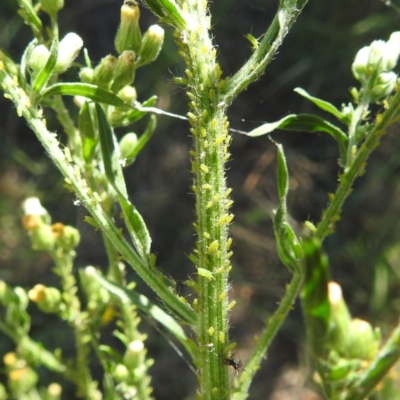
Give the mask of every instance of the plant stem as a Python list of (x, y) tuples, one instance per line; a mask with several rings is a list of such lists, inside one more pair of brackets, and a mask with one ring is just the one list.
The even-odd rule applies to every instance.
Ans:
[(248, 85), (260, 77), (264, 72), (267, 65), (271, 62), (283, 40), (298, 16), (302, 11), (308, 0), (297, 1), (295, 0), (282, 0), (278, 10), (272, 22), (264, 35), (262, 40), (249, 59), (240, 69), (228, 82), (226, 86), (224, 101), (229, 104), (237, 97), (239, 93), (246, 89)]
[(88, 359), (90, 348), (88, 342), (88, 322), (86, 313), (82, 313), (80, 300), (77, 295), (77, 287), (75, 278), (73, 274), (73, 265), (74, 253), (70, 251), (66, 254), (61, 248), (50, 253), (56, 265), (57, 272), (61, 277), (61, 283), (63, 290), (63, 297), (66, 307), (66, 313), (61, 315), (67, 318), (68, 323), (73, 329), (75, 337), (76, 351), (76, 360), (72, 369), (67, 370), (67, 374), (76, 384), (78, 388), (78, 394), (89, 400), (96, 400), (98, 396), (96, 388), (98, 384), (92, 380)]
[(100, 228), (130, 265), (134, 268), (139, 275), (157, 294), (171, 310), (183, 320), (191, 325), (195, 325), (197, 318), (196, 314), (188, 305), (184, 303), (163, 284), (163, 275), (158, 271), (150, 270), (123, 237), (119, 230), (104, 211), (99, 203), (85, 184), (80, 175), (76, 173), (76, 169), (69, 163), (61, 149), (55, 134), (49, 132), (44, 122), (41, 118), (39, 111), (31, 107), (29, 99), (25, 91), (16, 85), (0, 64), (0, 83), (8, 98), (13, 101), (17, 109), (18, 114), (24, 117), (44, 147), (47, 153), (70, 184), (74, 189), (77, 196), (90, 213)]
[(339, 219), (342, 206), (345, 200), (352, 190), (351, 188), (356, 178), (364, 172), (365, 164), (372, 151), (378, 146), (381, 136), (386, 133), (385, 129), (391, 124), (396, 115), (400, 106), (400, 91), (394, 95), (389, 104), (389, 108), (382, 114), (378, 114), (376, 123), (367, 135), (364, 141), (360, 147), (348, 171), (343, 173), (339, 178), (340, 183), (333, 199), (324, 213), (320, 223), (317, 228), (317, 236), (322, 240), (333, 231), (335, 222)]
[(228, 133), (228, 125), (224, 107), (218, 100), (221, 70), (216, 61), (216, 52), (210, 37), (206, 2), (198, 1), (188, 5), (191, 21), (190, 29), (179, 34), (178, 44), (187, 66), (189, 106), (191, 110), (188, 115), (194, 142), (194, 151), (192, 151), (192, 171), (195, 175), (193, 188), (196, 197), (197, 237), (195, 253), (192, 257), (196, 264), (198, 275), (198, 324), (196, 330), (199, 353), (198, 361), (200, 388), (200, 398), (206, 400), (220, 400), (229, 399), (230, 395), (228, 368), (224, 365), (222, 359), (226, 356), (225, 349), (229, 342), (228, 335), (228, 274), (231, 268), (229, 257), (228, 226), (233, 217), (228, 211), (231, 204), (227, 190), (225, 174), (225, 163), (229, 157), (228, 148), (231, 138)]
[(248, 390), (255, 374), (259, 369), (261, 362), (265, 355), (268, 348), (283, 322), (286, 320), (287, 315), (290, 311), (302, 285), (303, 279), (303, 272), (295, 273), (288, 287), (286, 292), (273, 316), (268, 319), (266, 328), (257, 342), (255, 348), (246, 365), (246, 369), (242, 373), (240, 377), (240, 383), (239, 392), (234, 393), (232, 400), (245, 400), (248, 396)]

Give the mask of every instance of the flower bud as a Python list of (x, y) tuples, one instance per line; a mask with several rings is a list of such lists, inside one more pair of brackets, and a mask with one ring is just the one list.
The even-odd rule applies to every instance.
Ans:
[(341, 112), (343, 116), (343, 117), (346, 121), (346, 122), (350, 123), (354, 112), (354, 108), (351, 102), (347, 104), (348, 105), (342, 104)]
[(158, 56), (163, 44), (164, 38), (164, 30), (158, 25), (152, 25), (146, 32), (143, 38), (142, 46), (140, 50), (139, 55), (137, 62), (137, 65), (140, 66), (153, 62)]
[(385, 98), (390, 95), (390, 94), (394, 89), (397, 79), (397, 75), (393, 72), (381, 72), (375, 82), (375, 84), (370, 92), (371, 102), (377, 102)]
[(392, 33), (387, 43), (387, 52), (388, 54), (387, 59), (386, 70), (389, 71), (393, 69), (396, 65), (400, 54), (400, 32), (398, 31)]
[(45, 46), (41, 44), (41, 45), (36, 46), (33, 50), (29, 58), (28, 62), (28, 66), (31, 68), (33, 77), (35, 77), (43, 68), (46, 64), (50, 55), (50, 53), (46, 46)]
[(82, 68), (79, 75), (81, 82), (86, 83), (92, 83), (94, 79), (94, 71), (92, 68), (86, 67), (84, 68)]
[(132, 133), (127, 133), (121, 140), (119, 144), (120, 150), (120, 155), (121, 159), (125, 160), (125, 166), (131, 165), (134, 161), (136, 157), (137, 153), (137, 149), (136, 149), (138, 141), (137, 135), (135, 133), (131, 132)]
[(141, 32), (140, 33), (139, 22), (140, 12), (139, 7), (136, 1), (127, 1), (121, 8), (121, 21), (117, 33), (115, 40), (115, 47), (118, 53), (121, 54), (127, 50), (132, 50), (137, 53), (140, 50), (142, 41)]
[(64, 7), (64, 0), (42, 0), (40, 1), (41, 5), (41, 9), (47, 13), (52, 16), (55, 16), (58, 12), (60, 10)]
[[(23, 361), (24, 360), (19, 360), (18, 357), (18, 355), (14, 352), (9, 352), (4, 355), (3, 360), (4, 365), (8, 368), (17, 367), (19, 363), (20, 364), (19, 367), (23, 367), (26, 366), (26, 362)], [(22, 363), (21, 365), (21, 361), (22, 361)]]
[(43, 224), (43, 222), (39, 215), (24, 215), (22, 219), (22, 224), (25, 230), (30, 231), (32, 231), (42, 224)]
[(370, 46), (363, 47), (357, 54), (352, 65), (353, 74), (355, 78), (363, 83), (376, 71), (379, 73), (391, 71), (396, 66), (400, 53), (400, 32), (394, 32), (387, 42), (380, 40), (373, 41)]
[(136, 89), (134, 87), (130, 86), (124, 86), (117, 94), (117, 96), (122, 99), (125, 103), (132, 105), (134, 105), (135, 101), (136, 101), (137, 97)]
[(57, 223), (51, 226), (54, 237), (57, 239), (57, 244), (62, 247), (67, 251), (69, 251), (77, 247), (80, 241), (80, 236), (79, 231), (75, 228), (71, 226), (66, 226), (61, 223)]
[(117, 382), (122, 383), (120, 382), (125, 382), (129, 381), (130, 377), (129, 371), (128, 370), (126, 366), (122, 364), (119, 364), (115, 367), (113, 375)]
[(35, 229), (31, 231), (31, 236), (30, 236), (32, 244), (32, 249), (39, 251), (41, 250), (45, 251), (49, 251), (53, 249), (55, 244), (56, 239), (53, 234), (51, 226), (46, 224), (42, 224)]
[(8, 374), (8, 385), (10, 390), (16, 398), (21, 398), (28, 392), (35, 387), (38, 381), (38, 376), (36, 372), (32, 369), (27, 366), (23, 368), (14, 369), (10, 370)]
[(386, 62), (386, 50), (387, 50), (386, 46), (386, 42), (382, 40), (376, 40), (371, 43), (370, 47), (370, 51), (368, 61), (368, 66), (371, 71), (375, 69), (384, 70), (385, 70)]
[(125, 50), (119, 57), (114, 71), (113, 78), (113, 82), (111, 88), (113, 92), (117, 92), (125, 86), (130, 85), (134, 81), (135, 71), (135, 63), (134, 65), (135, 57), (135, 53), (130, 50)]
[(61, 294), (59, 290), (53, 287), (47, 287), (41, 284), (39, 284), (34, 286), (28, 293), (29, 298), (32, 302), (36, 303), (41, 310), (46, 313), (58, 313), (60, 310), (60, 306), (62, 303)]
[[(46, 209), (41, 205), (40, 200), (36, 197), (31, 197), (26, 199), (25, 199), (23, 203), (22, 202), (22, 207), (24, 214), (25, 215), (32, 216), (36, 216), (40, 217), (40, 218), (43, 223), (50, 224), (51, 220), (51, 218)], [(29, 230), (28, 228), (25, 229)]]
[(342, 295), (342, 291), (340, 285), (335, 282), (328, 282), (328, 299), (330, 307), (330, 317), (328, 339), (331, 344), (332, 350), (336, 350), (340, 355), (344, 355), (348, 346), (349, 334), (351, 323), (351, 316)]
[(94, 70), (93, 83), (101, 87), (107, 87), (110, 85), (115, 67), (116, 67), (117, 59), (113, 55), (109, 55), (104, 57)]
[(357, 318), (352, 320), (351, 325), (350, 331), (348, 333), (350, 340), (347, 352), (349, 357), (354, 358), (366, 360), (372, 360), (376, 355), (378, 351), (380, 344), (381, 339), (379, 330), (373, 330), (372, 326), (366, 321)]
[(129, 344), (127, 348), (123, 358), (124, 364), (129, 370), (133, 370), (137, 368), (141, 365), (144, 347), (144, 343), (140, 340), (135, 340), (130, 343)]
[(59, 42), (58, 56), (54, 72), (59, 74), (64, 72), (69, 69), (75, 59), (78, 55), (83, 45), (83, 41), (77, 34), (73, 33), (69, 33)]
[(60, 384), (56, 383), (52, 383), (48, 386), (47, 390), (47, 394), (46, 399), (49, 400), (58, 400), (61, 398), (62, 388)]

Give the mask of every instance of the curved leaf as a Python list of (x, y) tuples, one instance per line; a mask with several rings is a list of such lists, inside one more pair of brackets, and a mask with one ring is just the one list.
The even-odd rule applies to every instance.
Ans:
[(310, 114), (291, 114), (278, 121), (264, 124), (248, 133), (246, 135), (253, 137), (264, 135), (272, 132), (277, 129), (293, 130), (311, 132), (325, 132), (332, 136), (338, 143), (341, 161), (341, 165), (344, 165), (348, 144), (348, 139), (345, 133), (339, 128), (320, 117)]
[(151, 138), (155, 130), (157, 121), (155, 116), (151, 114), (150, 120), (147, 126), (145, 131), (139, 138), (136, 145), (131, 157), (133, 158), (137, 157), (137, 156)]
[(102, 103), (119, 107), (123, 107), (130, 108), (132, 107), (114, 94), (99, 87), (93, 84), (81, 83), (75, 82), (77, 83), (58, 83), (51, 86), (46, 89), (42, 94), (42, 98), (54, 95), (61, 95), (80, 96), (85, 97), (97, 103)]
[(335, 106), (330, 103), (326, 101), (310, 95), (303, 89), (301, 88), (295, 88), (294, 91), (300, 95), (304, 97), (315, 104), (316, 105), (321, 109), (332, 114), (342, 122), (345, 123), (346, 120), (342, 113)]
[(26, 80), (28, 67), (28, 62), (33, 50), (37, 44), (37, 39), (33, 39), (28, 45), (25, 49), (23, 55), (22, 54), (19, 70), (21, 80), (20, 84), (22, 88), (25, 88), (26, 84)]
[(100, 142), (106, 175), (108, 179), (118, 194), (119, 202), (123, 212), (125, 222), (135, 246), (142, 259), (147, 261), (150, 253), (151, 239), (143, 218), (137, 210), (129, 200), (126, 187), (118, 152), (119, 148), (112, 129), (109, 124), (106, 116), (101, 106), (97, 103), (95, 104), (98, 119)]
[(277, 243), (277, 248), (280, 259), (288, 268), (293, 273), (299, 272), (302, 268), (303, 256), (302, 246), (293, 229), (288, 222), (287, 209), (286, 203), (289, 186), (289, 176), (285, 158), (283, 148), (280, 144), (277, 144), (278, 154), (278, 169), (277, 173), (278, 185), (278, 190), (280, 202), (275, 214), (273, 223), (274, 231)]
[(45, 65), (42, 70), (38, 74), (33, 84), (33, 90), (38, 93), (40, 93), (42, 89), (47, 83), (52, 74), (56, 64), (58, 55), (58, 40), (59, 39), (55, 38), (52, 43), (50, 50), (50, 54), (48, 59)]
[(114, 114), (118, 109), (111, 113), (109, 120), (112, 127), (128, 126), (144, 117), (147, 113), (151, 112), (155, 112), (154, 109), (159, 110), (152, 107), (156, 102), (158, 96), (152, 96), (146, 100), (142, 103), (135, 103), (134, 108), (130, 110), (125, 111), (122, 115), (117, 115), (121, 113), (117, 113), (116, 117)]

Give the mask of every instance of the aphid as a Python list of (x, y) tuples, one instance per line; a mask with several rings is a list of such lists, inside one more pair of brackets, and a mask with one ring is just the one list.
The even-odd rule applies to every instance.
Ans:
[(244, 370), (242, 362), (239, 358), (239, 361), (235, 361), (233, 358), (234, 354), (232, 354), (232, 355), (226, 358), (223, 358), (222, 361), (224, 364), (228, 366), (235, 372), (236, 376), (238, 376), (241, 371), (245, 371), (245, 368)]

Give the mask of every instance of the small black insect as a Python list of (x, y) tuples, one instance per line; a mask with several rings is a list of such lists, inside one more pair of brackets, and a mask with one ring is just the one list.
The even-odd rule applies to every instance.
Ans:
[(235, 371), (236, 376), (238, 376), (241, 371), (245, 371), (245, 368), (244, 370), (242, 362), (239, 358), (239, 361), (235, 361), (233, 358), (234, 354), (232, 354), (232, 355), (226, 358), (223, 358), (222, 361), (225, 365), (229, 366), (231, 369)]

